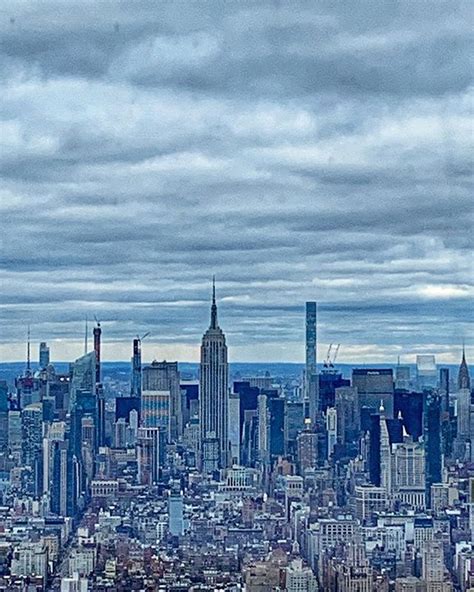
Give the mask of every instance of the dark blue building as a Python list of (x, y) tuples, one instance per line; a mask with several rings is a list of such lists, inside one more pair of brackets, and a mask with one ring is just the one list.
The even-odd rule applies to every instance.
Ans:
[(280, 397), (268, 397), (267, 403), (269, 414), (270, 427), (269, 434), (269, 449), (271, 462), (272, 461), (276, 460), (278, 456), (283, 456), (285, 452), (285, 440), (284, 436), (285, 418), (285, 399)]
[(137, 411), (139, 417), (140, 415), (140, 398), (134, 396), (130, 397), (117, 397), (115, 400), (115, 421), (122, 418), (129, 422), (130, 412), (133, 410)]
[(332, 370), (323, 370), (319, 375), (319, 403), (321, 412), (325, 413), (328, 407), (335, 407), (335, 392), (338, 387), (350, 386), (350, 380), (342, 378), (342, 373)]
[(426, 493), (427, 507), (431, 509), (431, 485), (434, 483), (440, 483), (442, 474), (442, 456), (441, 423), (442, 395), (434, 392), (425, 392), (424, 409), (424, 429), (426, 476)]
[(421, 436), (423, 432), (423, 403), (424, 397), (422, 392), (414, 392), (403, 390), (395, 390), (394, 397), (394, 416), (398, 417), (400, 413), (401, 415), (405, 429), (410, 436), (412, 436), (414, 441), (417, 441)]

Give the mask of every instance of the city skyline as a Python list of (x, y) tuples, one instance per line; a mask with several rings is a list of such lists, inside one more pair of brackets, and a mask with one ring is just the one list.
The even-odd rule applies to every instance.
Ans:
[(104, 359), (128, 359), (128, 340), (149, 330), (160, 344), (156, 355), (197, 360), (200, 335), (206, 318), (209, 277), (218, 277), (222, 314), (233, 359), (304, 360), (299, 346), (304, 329), (299, 312), (307, 299), (320, 302), (320, 341), (341, 343), (340, 360), (394, 359), (405, 351), (434, 352), (456, 361), (458, 344), (472, 335), (472, 202), (470, 192), (470, 107), (472, 100), (469, 3), (433, 3), (427, 12), (419, 2), (394, 6), (383, 3), (358, 6), (357, 17), (342, 3), (300, 3), (296, 12), (283, 3), (208, 3), (192, 6), (186, 15), (171, 2), (158, 15), (153, 4), (102, 2), (91, 11), (89, 2), (10, 3), (2, 15), (0, 31), (5, 41), (0, 56), (2, 102), (1, 213), (2, 303), (0, 360), (23, 359), (25, 326), (29, 321), (38, 340), (50, 341), (55, 359), (71, 359), (81, 351), (83, 317), (97, 315), (107, 330)]
[(474, 287), (472, 171), (473, 41), (474, 3), (394, 0), (159, 0), (9, 0), (0, 13), (0, 591), (19, 592), (474, 592)]

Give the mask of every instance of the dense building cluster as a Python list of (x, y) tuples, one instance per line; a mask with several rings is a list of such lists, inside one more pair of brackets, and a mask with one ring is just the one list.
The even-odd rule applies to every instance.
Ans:
[(93, 330), (93, 347), (60, 374), (50, 362), (47, 343), (40, 343), (38, 368), (32, 368), (29, 353), (25, 372), (12, 385), (0, 381), (0, 590), (19, 591), (59, 590), (66, 592), (118, 590), (292, 592), (442, 592), (474, 590), (474, 411), (469, 370), (464, 353), (458, 373), (437, 366), (433, 356), (418, 356), (416, 366), (353, 368), (350, 377), (337, 370), (335, 355), (317, 365), (317, 306), (313, 301), (306, 304), (306, 362), (303, 376), (231, 376), (225, 335), (219, 326), (214, 288), (210, 324), (202, 339), (199, 376), (183, 375), (177, 362), (157, 361), (142, 365), (140, 337), (133, 341), (131, 375), (113, 381), (104, 379), (101, 358), (102, 329), (98, 321)]

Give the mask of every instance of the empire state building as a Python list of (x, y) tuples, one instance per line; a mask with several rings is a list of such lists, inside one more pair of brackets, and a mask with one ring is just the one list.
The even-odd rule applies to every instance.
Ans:
[(210, 326), (203, 336), (201, 348), (200, 377), (200, 454), (201, 468), (203, 472), (210, 472), (227, 467), (229, 457), (228, 426), (228, 370), (227, 349), (225, 336), (218, 324), (215, 291), (215, 283), (213, 280), (213, 288)]

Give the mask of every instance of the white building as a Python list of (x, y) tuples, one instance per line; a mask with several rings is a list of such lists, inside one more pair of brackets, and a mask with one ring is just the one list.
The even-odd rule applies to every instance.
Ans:
[(61, 579), (61, 592), (88, 592), (88, 582), (87, 578), (80, 577), (78, 573), (74, 573), (71, 577), (65, 577)]
[(94, 571), (96, 560), (96, 547), (91, 545), (71, 549), (68, 562), (70, 575), (77, 573), (81, 576), (88, 576)]
[(382, 512), (386, 510), (388, 506), (388, 500), (386, 488), (369, 485), (359, 485), (355, 487), (355, 503), (356, 517), (363, 522), (372, 516), (373, 514)]
[(303, 566), (303, 563), (301, 559), (294, 559), (286, 569), (286, 592), (317, 592), (318, 588), (316, 577), (310, 567)]
[(48, 572), (48, 555), (47, 550), (42, 542), (22, 542), (14, 550), (11, 565), (11, 574), (15, 576), (38, 576), (46, 580)]

